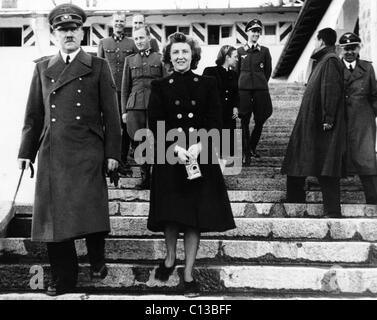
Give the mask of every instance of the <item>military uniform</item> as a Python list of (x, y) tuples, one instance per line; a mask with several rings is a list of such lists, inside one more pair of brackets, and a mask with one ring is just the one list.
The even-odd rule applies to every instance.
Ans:
[[(126, 57), (138, 51), (135, 46), (135, 45), (133, 40), (123, 35), (119, 36), (115, 34), (111, 35), (113, 36), (107, 38), (101, 39), (98, 48), (98, 56), (107, 60), (110, 66), (112, 74), (114, 78), (116, 86), (119, 106), (119, 111), (121, 115), (121, 90), (122, 80), (124, 65)], [(123, 130), (122, 137), (122, 162), (125, 163), (127, 162), (127, 156), (130, 144), (130, 140), (127, 131), (127, 127), (121, 119), (121, 125)]]
[[(238, 48), (237, 52), (239, 57), (238, 70), (239, 77), (238, 82), (240, 101), (240, 106), (239, 113), (241, 118), (243, 137), (243, 148), (245, 156), (249, 154), (251, 150), (255, 150), (260, 139), (264, 123), (272, 115), (272, 104), (269, 92), (268, 83), (272, 71), (270, 50), (263, 46), (257, 45), (251, 49), (247, 43), (245, 46)], [(255, 126), (251, 136), (249, 130), (249, 125), (252, 113), (254, 117)]]
[[(103, 59), (89, 55), (80, 48), (72, 53), (72, 60), (67, 64), (62, 58), (62, 52), (37, 63), (33, 75), (27, 103), (21, 145), (19, 151), (19, 159), (30, 159), (33, 163), (38, 152), (38, 166), (32, 224), (32, 240), (46, 242), (54, 285), (48, 289), (51, 294), (56, 293), (56, 288), (71, 288), (76, 285), (78, 270), (77, 257), (73, 239), (86, 237), (89, 259), (93, 271), (104, 267), (104, 235), (110, 231), (107, 185), (105, 175), (106, 158), (120, 160), (121, 136), (120, 122), (117, 107), (116, 88), (107, 62)], [(60, 28), (76, 28), (82, 25), (85, 14), (80, 7), (64, 3), (52, 10), (48, 18), (56, 31)]]
[[(219, 163), (212, 164), (211, 158), (209, 164), (199, 164), (203, 176), (195, 180), (188, 180), (185, 165), (181, 164), (158, 163), (153, 166), (148, 228), (153, 231), (163, 231), (167, 223), (174, 223), (179, 225), (183, 231), (187, 227), (195, 228), (201, 231), (224, 231), (235, 227), (233, 216)], [(183, 74), (176, 72), (165, 78), (152, 82), (152, 90), (148, 108), (148, 119), (150, 128), (158, 142), (157, 135), (157, 121), (164, 121), (166, 130), (176, 130), (186, 134), (186, 142), (177, 142), (187, 150), (189, 146), (189, 135), (194, 134), (195, 130), (203, 129), (207, 130), (216, 129), (220, 130), (222, 126), (221, 111), (221, 106), (215, 78), (195, 75), (191, 70)], [(170, 143), (163, 139), (168, 149)], [(156, 145), (159, 150), (164, 146)]]
[[(151, 88), (151, 81), (155, 79), (162, 78), (164, 75), (164, 68), (161, 61), (161, 54), (152, 51), (148, 49), (127, 57), (125, 63), (123, 74), (123, 78), (121, 95), (122, 113), (127, 113), (127, 131), (130, 138), (134, 141), (134, 136), (137, 130), (147, 128), (147, 110)], [(149, 175), (150, 167), (145, 164), (141, 168), (141, 172), (143, 181), (141, 185), (144, 188), (149, 188)]]

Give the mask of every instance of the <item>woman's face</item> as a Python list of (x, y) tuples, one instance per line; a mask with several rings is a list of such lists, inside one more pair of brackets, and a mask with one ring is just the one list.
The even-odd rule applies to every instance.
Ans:
[(238, 60), (238, 55), (237, 50), (233, 50), (230, 56), (227, 55), (226, 58), (228, 61), (228, 65), (233, 68), (236, 68)]
[(187, 43), (173, 43), (170, 52), (171, 62), (175, 71), (177, 72), (181, 72), (182, 73), (187, 71), (190, 70), (192, 58), (192, 53), (190, 45)]

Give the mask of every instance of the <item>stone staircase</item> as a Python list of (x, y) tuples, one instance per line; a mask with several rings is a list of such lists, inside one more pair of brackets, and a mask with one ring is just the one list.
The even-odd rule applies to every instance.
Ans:
[[(253, 160), (251, 167), (243, 168), (241, 174), (234, 176), (226, 176), (229, 196), (237, 225), (236, 229), (222, 233), (203, 233), (197, 259), (195, 276), (200, 282), (204, 296), (262, 296), (282, 298), (313, 296), (318, 298), (377, 297), (377, 206), (364, 205), (365, 201), (360, 181), (352, 177), (342, 180), (342, 207), (343, 219), (328, 219), (323, 217), (320, 193), (317, 180), (311, 177), (307, 182), (307, 204), (285, 204), (280, 202), (285, 196), (285, 177), (280, 174), (280, 166), (303, 92), (303, 86), (290, 84), (278, 85), (271, 85), (274, 113), (267, 123), (260, 146), (261, 159)], [(106, 242), (106, 247), (109, 276), (102, 281), (94, 283), (90, 282), (84, 241), (77, 241), (77, 249), (81, 265), (79, 280), (79, 291), (107, 295), (148, 295), (153, 294), (180, 295), (182, 287), (182, 275), (184, 259), (183, 240), (179, 239), (178, 252), (179, 265), (167, 284), (154, 280), (155, 267), (165, 254), (163, 234), (149, 232), (146, 227), (149, 204), (149, 191), (133, 188), (140, 180), (140, 168), (135, 165), (132, 169), (132, 175), (121, 179), (119, 188), (109, 187), (109, 205), (111, 217), (111, 233)], [(30, 233), (32, 205), (19, 203), (15, 208), (16, 214), (8, 227), (6, 237), (0, 240), (0, 293), (39, 293), (30, 288), (30, 280), (33, 275), (32, 266), (43, 266), (46, 284), (48, 280), (48, 266), (45, 245), (30, 241)]]

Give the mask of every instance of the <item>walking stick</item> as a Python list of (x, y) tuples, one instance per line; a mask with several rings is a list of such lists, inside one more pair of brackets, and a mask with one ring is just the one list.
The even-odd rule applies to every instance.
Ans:
[[(22, 165), (21, 173), (19, 178), (17, 186), (12, 202), (12, 208), (13, 208), (15, 203), (16, 197), (18, 193), (22, 180), (25, 169), (25, 162), (23, 162)], [(31, 162), (30, 161), (30, 166), (31, 174), (30, 178), (33, 178), (34, 176), (34, 168)]]

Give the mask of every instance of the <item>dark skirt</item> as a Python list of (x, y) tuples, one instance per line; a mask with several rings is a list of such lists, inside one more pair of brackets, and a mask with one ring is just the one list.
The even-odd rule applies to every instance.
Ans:
[(164, 231), (167, 224), (175, 224), (179, 226), (182, 233), (186, 228), (194, 228), (200, 230), (200, 232), (221, 232), (235, 228), (235, 224), (223, 176), (220, 168), (218, 164), (200, 165), (202, 177), (194, 180), (188, 180), (185, 166), (181, 164), (169, 165), (171, 164), (157, 164), (153, 166), (152, 177), (150, 201), (150, 208), (147, 226), (149, 230), (156, 232)]

